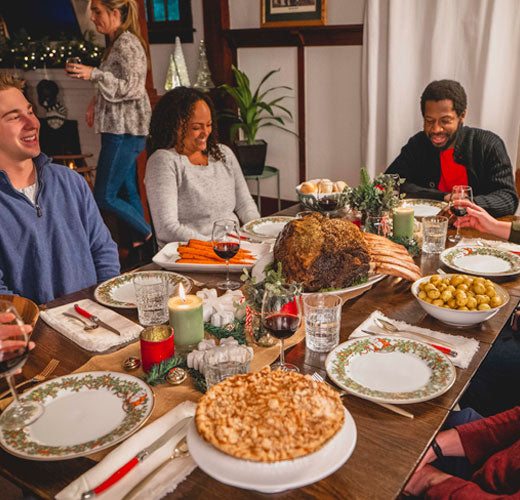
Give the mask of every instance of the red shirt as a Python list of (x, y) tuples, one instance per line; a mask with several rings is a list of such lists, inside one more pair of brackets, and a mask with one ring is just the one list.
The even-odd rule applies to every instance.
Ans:
[(438, 186), (438, 190), (445, 192), (451, 192), (454, 186), (459, 185), (468, 185), (468, 183), (466, 167), (455, 162), (453, 156), (454, 148), (450, 148), (440, 153), (441, 171), (441, 177)]
[(463, 447), (471, 464), (481, 466), (473, 475), (471, 481), (466, 481), (460, 478), (453, 477), (444, 481), (429, 489), (424, 496), (429, 500), (451, 499), (455, 500), (520, 499), (520, 405), (511, 410), (486, 418), (472, 422), (456, 427), (461, 439)]

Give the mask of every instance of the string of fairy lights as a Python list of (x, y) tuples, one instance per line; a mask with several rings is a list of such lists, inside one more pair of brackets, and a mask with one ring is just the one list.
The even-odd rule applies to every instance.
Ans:
[(61, 36), (54, 40), (46, 38), (38, 40), (33, 39), (22, 30), (11, 38), (3, 38), (0, 42), (0, 67), (7, 68), (18, 68), (26, 71), (41, 68), (64, 68), (66, 59), (73, 56), (79, 57), (84, 65), (99, 66), (104, 49), (87, 40)]

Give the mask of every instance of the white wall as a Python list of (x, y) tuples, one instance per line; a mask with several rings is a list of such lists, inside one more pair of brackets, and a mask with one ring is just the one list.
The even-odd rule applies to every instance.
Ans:
[[(359, 173), (361, 158), (361, 46), (323, 46), (305, 48), (305, 73), (306, 152), (307, 178), (327, 177), (333, 180), (342, 180), (355, 185), (359, 182)], [(272, 80), (271, 84), (283, 84), (297, 89), (297, 52), (295, 48), (238, 49), (239, 68), (247, 73), (254, 88), (270, 69), (282, 68)], [(298, 141), (289, 134), (273, 129), (263, 128), (258, 136), (268, 141), (267, 164), (281, 169), (281, 195), (283, 199), (298, 200), (294, 188), (299, 183)], [(362, 24), (365, 0), (328, 0), (328, 25)], [(242, 0), (229, 0), (231, 29), (260, 28), (260, 1)], [(262, 195), (276, 197), (276, 180), (272, 178), (262, 182)], [(296, 89), (294, 92), (295, 99), (290, 102), (295, 122), (297, 118)], [(255, 191), (257, 183), (250, 183), (250, 190)], [(297, 131), (297, 123), (293, 123), (293, 130)]]

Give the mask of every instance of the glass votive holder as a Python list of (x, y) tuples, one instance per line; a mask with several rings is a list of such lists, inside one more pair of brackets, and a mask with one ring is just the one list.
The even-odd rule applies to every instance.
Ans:
[(203, 359), (206, 384), (208, 390), (215, 385), (229, 377), (239, 374), (244, 374), (249, 372), (252, 358), (252, 349), (245, 346), (231, 346), (228, 348), (221, 348), (211, 349), (205, 352)]
[(366, 232), (376, 234), (380, 236), (385, 237), (391, 233), (391, 227), (388, 216), (367, 216), (363, 229)]
[(165, 325), (158, 325), (154, 326), (150, 326), (142, 330), (140, 337), (141, 361), (142, 367), (145, 372), (149, 371), (153, 365), (171, 357), (174, 355), (174, 333), (172, 327)]

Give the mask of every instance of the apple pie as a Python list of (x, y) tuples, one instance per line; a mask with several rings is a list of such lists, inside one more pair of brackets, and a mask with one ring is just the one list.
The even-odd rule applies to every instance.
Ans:
[(309, 376), (291, 372), (275, 371), (266, 368), (259, 372), (233, 376), (216, 385), (200, 399), (196, 412), (196, 423), (199, 434), (207, 441), (220, 450), (235, 457), (254, 461), (271, 462), (300, 457), (316, 451), (325, 445), (340, 429), (344, 422), (344, 410), (339, 394), (323, 382), (316, 382)]

